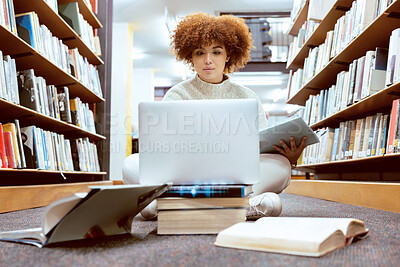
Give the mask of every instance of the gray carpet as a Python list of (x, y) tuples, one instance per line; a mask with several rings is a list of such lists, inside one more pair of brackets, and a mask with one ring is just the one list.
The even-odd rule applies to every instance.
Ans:
[[(287, 194), (281, 194), (283, 209), (282, 216), (329, 217), (351, 217), (358, 218), (364, 221), (370, 230), (370, 236), (349, 246), (333, 252), (320, 258), (315, 258), (269, 253), (214, 247), (215, 235), (163, 236), (156, 236), (156, 221), (144, 221), (138, 215), (133, 224), (133, 235), (126, 235), (64, 243), (60, 245), (42, 249), (32, 246), (14, 243), (0, 242), (0, 266), (148, 266), (262, 266), (400, 266), (400, 214), (327, 201), (306, 197)], [(13, 230), (36, 227), (40, 225), (43, 208), (0, 214), (0, 231)]]

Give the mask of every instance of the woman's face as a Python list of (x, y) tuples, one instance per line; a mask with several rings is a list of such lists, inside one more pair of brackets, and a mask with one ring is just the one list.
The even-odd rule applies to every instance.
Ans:
[(226, 63), (228, 59), (226, 50), (225, 46), (214, 43), (208, 46), (203, 46), (194, 50), (192, 53), (192, 61), (195, 70), (201, 79), (206, 82), (211, 83), (217, 84), (222, 82), (223, 78), (223, 73)]

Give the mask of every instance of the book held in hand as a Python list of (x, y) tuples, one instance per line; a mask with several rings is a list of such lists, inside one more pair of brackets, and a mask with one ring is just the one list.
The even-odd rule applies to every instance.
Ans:
[(233, 248), (298, 255), (318, 257), (345, 246), (351, 244), (354, 238), (361, 239), (367, 236), (369, 231), (361, 220), (350, 218), (321, 218), (299, 217), (263, 217), (254, 222), (246, 222), (238, 223), (222, 231), (218, 234), (214, 244), (217, 246)]
[(295, 139), (296, 145), (297, 147), (299, 145), (303, 136), (307, 136), (306, 142), (306, 146), (320, 142), (317, 136), (301, 117), (297, 117), (295, 118), (273, 126), (263, 130), (259, 132), (260, 148), (260, 153), (278, 153), (278, 151), (273, 148), (273, 144), (274, 145), (281, 147), (280, 140), (284, 140), (287, 145), (290, 146), (290, 138), (292, 135)]
[(88, 193), (80, 193), (56, 200), (47, 207), (44, 216), (42, 227), (38, 228), (16, 231), (0, 232), (0, 240), (4, 241), (19, 242), (34, 245), (41, 247), (54, 243), (75, 240), (104, 236), (131, 233), (132, 219), (137, 214), (152, 201), (166, 191), (169, 187), (168, 183), (163, 185), (124, 185), (102, 186), (92, 186)]

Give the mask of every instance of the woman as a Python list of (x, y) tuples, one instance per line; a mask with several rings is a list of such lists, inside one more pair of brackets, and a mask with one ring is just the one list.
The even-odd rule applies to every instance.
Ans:
[[(243, 67), (250, 59), (250, 51), (253, 42), (249, 29), (243, 19), (230, 15), (225, 15), (218, 17), (203, 13), (196, 13), (187, 16), (179, 23), (172, 37), (172, 47), (178, 61), (183, 61), (191, 66), (196, 72), (195, 77), (182, 82), (171, 88), (164, 97), (162, 101), (179, 100), (218, 99), (241, 99), (250, 98), (257, 99), (259, 104), (259, 129), (267, 128), (267, 120), (266, 115), (256, 94), (248, 88), (231, 82), (226, 74), (231, 73)], [(293, 139), (289, 146), (281, 140), (282, 148), (275, 147), (280, 154), (260, 154), (260, 183), (253, 185), (255, 197), (250, 198), (250, 207), (247, 217), (252, 219), (264, 216), (279, 216), (282, 210), (280, 197), (275, 193), (279, 193), (289, 185), (291, 176), (291, 166), (295, 165), (305, 146), (305, 137), (297, 148)], [(123, 174), (125, 183), (138, 183), (138, 154), (129, 157), (124, 161)], [(155, 202), (141, 213), (146, 217), (156, 216)]]

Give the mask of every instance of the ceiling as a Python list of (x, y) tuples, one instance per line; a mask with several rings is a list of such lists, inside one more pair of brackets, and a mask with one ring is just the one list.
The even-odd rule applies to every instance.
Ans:
[[(166, 9), (169, 15), (178, 18), (197, 11), (213, 14), (219, 14), (219, 12), (280, 12), (284, 11), (289, 12), (293, 4), (293, 0), (227, 0), (223, 1), (217, 0), (114, 0), (114, 13), (113, 22), (130, 23), (133, 25), (134, 35), (133, 46), (133, 68), (150, 68), (154, 69), (155, 86), (170, 86), (182, 81), (186, 77), (192, 75), (187, 67), (181, 63), (176, 61), (169, 49), (170, 45), (169, 33), (166, 24)], [(232, 75), (232, 78), (253, 90), (259, 97), (265, 108), (272, 115), (283, 115), (291, 112), (291, 105), (285, 105), (285, 101), (287, 96), (286, 88), (287, 84), (287, 74), (277, 73), (240, 73)], [(253, 85), (249, 84), (249, 76), (251, 84), (252, 79), (265, 79), (274, 80), (268, 85)]]

